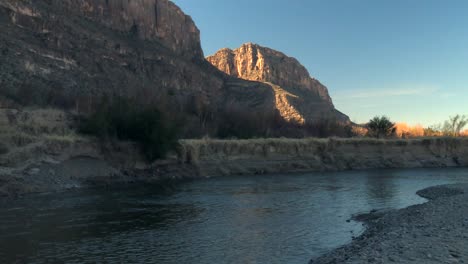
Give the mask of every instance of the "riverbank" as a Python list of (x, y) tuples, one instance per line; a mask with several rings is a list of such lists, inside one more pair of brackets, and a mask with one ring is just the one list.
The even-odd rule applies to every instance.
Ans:
[(331, 171), (358, 170), (393, 168), (429, 168), (468, 167), (468, 138), (433, 138), (399, 139), (347, 138), (334, 138), (320, 139), (316, 138), (294, 139), (279, 138), (277, 139), (222, 140), (209, 139), (205, 140), (180, 140), (179, 160), (183, 164), (190, 164), (199, 168), (200, 175), (209, 177), (224, 175), (252, 175), (256, 174)]
[(85, 136), (78, 133), (76, 117), (63, 111), (54, 109), (29, 109), (25, 110), (7, 109), (0, 109), (0, 197), (16, 197), (24, 194), (60, 191), (69, 189), (136, 183), (151, 183), (171, 179), (188, 178), (193, 177), (195, 169), (191, 165), (179, 163), (175, 154), (166, 160), (149, 164), (141, 154), (137, 145), (130, 142), (118, 142), (114, 141), (102, 142), (96, 138)]
[(367, 215), (358, 216), (357, 219), (364, 220), (367, 227), (366, 231), (351, 243), (310, 262), (314, 264), (337, 263), (447, 263), (466, 263), (468, 259), (468, 252), (466, 248), (466, 242), (468, 238), (468, 193), (468, 185), (449, 185), (433, 187), (419, 191), (419, 195), (429, 200), (427, 203), (385, 213), (374, 212)]
[(79, 156), (61, 161), (48, 160), (30, 164), (27, 168), (0, 168), (0, 198), (5, 197), (15, 198), (26, 194), (50, 192), (58, 192), (66, 190), (112, 186), (127, 186), (131, 184), (162, 184), (196, 177), (195, 168), (187, 165), (180, 165), (175, 161), (169, 161), (158, 163), (149, 168), (144, 169), (140, 169), (132, 167), (121, 167), (115, 164), (110, 163), (104, 159), (85, 156)]
[(73, 188), (92, 187), (115, 184), (126, 184), (134, 182), (147, 183), (155, 183), (167, 179), (178, 179), (211, 177), (235, 175), (248, 175), (286, 173), (299, 173), (321, 171), (337, 171), (394, 168), (425, 168), (468, 167), (468, 138), (450, 138), (382, 139), (360, 138), (342, 139), (336, 138), (320, 139), (316, 138), (296, 139), (278, 138), (274, 139), (224, 140), (209, 139), (179, 140), (177, 151), (169, 154), (167, 159), (149, 164), (141, 154), (137, 145), (130, 142), (109, 141), (103, 142), (99, 139), (79, 134), (77, 127), (78, 121), (76, 116), (57, 109), (0, 109), (0, 196), (16, 196), (29, 193), (57, 191)]

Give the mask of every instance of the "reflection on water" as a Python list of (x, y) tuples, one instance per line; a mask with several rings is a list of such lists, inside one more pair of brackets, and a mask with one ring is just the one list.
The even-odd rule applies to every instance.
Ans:
[(129, 189), (98, 190), (36, 196), (17, 201), (0, 203), (0, 263), (22, 262), (35, 263), (81, 263), (85, 262), (140, 263), (306, 263), (309, 259), (350, 241), (352, 236), (362, 231), (362, 224), (346, 221), (353, 214), (380, 208), (399, 208), (425, 201), (414, 194), (417, 190), (433, 185), (468, 181), (468, 169), (440, 169), (435, 170), (393, 170), (285, 175), (230, 177), (215, 178), (179, 184), (174, 190), (162, 190), (155, 187), (133, 187)]
[(365, 184), (367, 193), (366, 197), (370, 201), (378, 201), (383, 204), (388, 203), (397, 195), (397, 190), (398, 186), (394, 179), (394, 178), (398, 176), (397, 172), (391, 171), (388, 171), (381, 173), (379, 177), (374, 177), (373, 172), (365, 172), (366, 182)]

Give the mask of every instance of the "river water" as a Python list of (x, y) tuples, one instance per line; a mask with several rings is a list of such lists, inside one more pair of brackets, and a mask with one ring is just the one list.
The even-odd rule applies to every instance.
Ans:
[(372, 209), (401, 208), (426, 201), (414, 194), (417, 190), (434, 185), (462, 182), (468, 182), (468, 169), (420, 169), (416, 170), (392, 170), (257, 176), (220, 177), (180, 183), (169, 188), (153, 186), (98, 190), (84, 190), (55, 194), (36, 195), (18, 200), (0, 202), (0, 263), (155, 263), (162, 264), (185, 263), (207, 264), (222, 263), (278, 263), (305, 264), (311, 259), (346, 243), (363, 231), (362, 224), (348, 220), (353, 214), (367, 212)]

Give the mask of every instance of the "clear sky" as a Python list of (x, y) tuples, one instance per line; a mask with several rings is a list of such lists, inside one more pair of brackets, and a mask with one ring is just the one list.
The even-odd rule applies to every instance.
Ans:
[(206, 56), (223, 47), (235, 48), (246, 42), (252, 42), (278, 50), (298, 59), (309, 71), (311, 75), (327, 86), (337, 109), (349, 115), (354, 122), (364, 122), (376, 115), (388, 115), (393, 121), (430, 125), (441, 122), (451, 115), (468, 113), (468, 1), (464, 0), (285, 0), (174, 0), (187, 14), (191, 15), (201, 32), (202, 44)]

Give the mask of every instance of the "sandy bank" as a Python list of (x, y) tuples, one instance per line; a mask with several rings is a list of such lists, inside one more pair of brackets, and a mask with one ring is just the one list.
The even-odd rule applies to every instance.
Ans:
[(468, 236), (468, 185), (449, 185), (428, 188), (417, 193), (421, 196), (427, 198), (429, 202), (399, 210), (388, 212), (382, 215), (377, 212), (374, 218), (372, 213), (366, 217), (367, 230), (350, 244), (335, 250), (309, 263), (424, 263), (466, 263), (468, 259), (468, 250), (467, 246)]
[(281, 173), (318, 171), (355, 170), (389, 168), (416, 168), (447, 167), (461, 167), (468, 166), (468, 138), (431, 138), (386, 140), (357, 138), (353, 139), (311, 139), (263, 139), (241, 140), (182, 140), (179, 155), (180, 163), (193, 165), (199, 168), (200, 175), (207, 176), (246, 174)]

